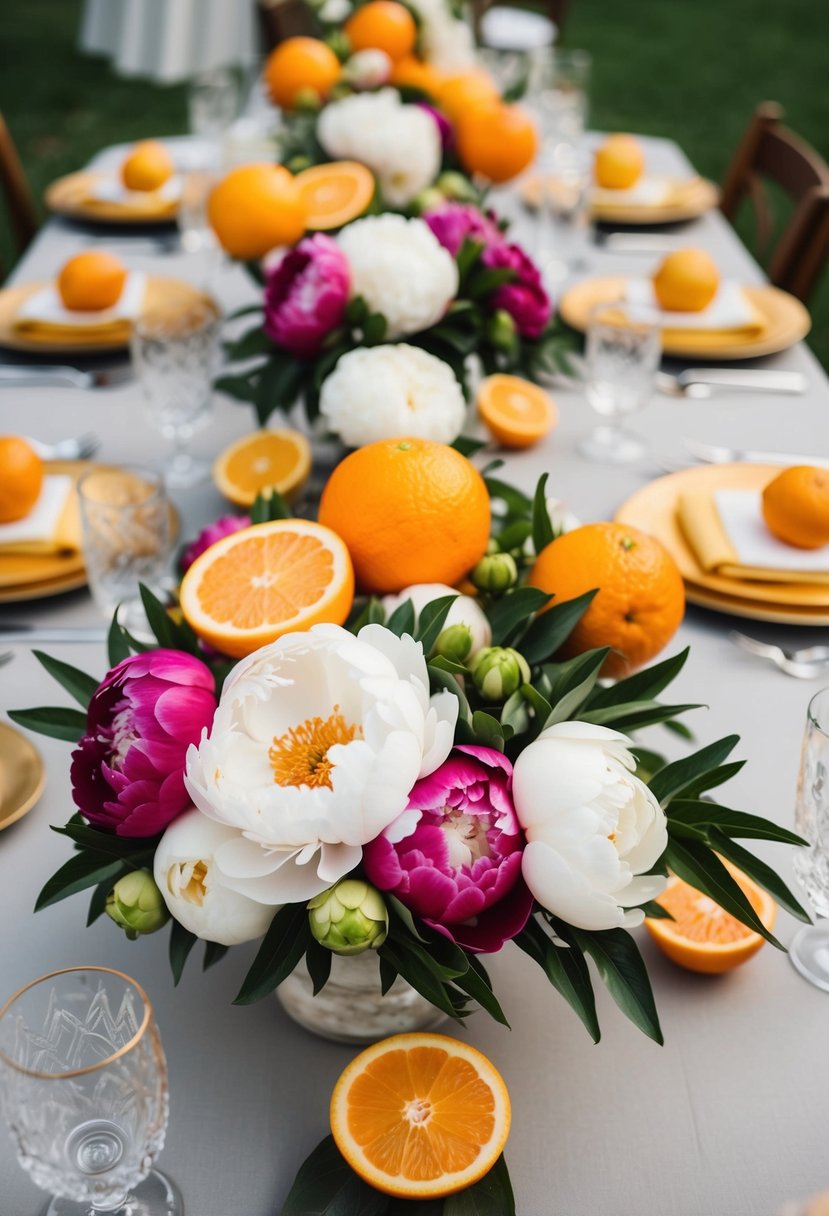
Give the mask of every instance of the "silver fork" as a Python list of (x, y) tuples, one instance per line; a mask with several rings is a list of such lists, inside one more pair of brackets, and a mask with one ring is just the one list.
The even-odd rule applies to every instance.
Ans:
[(707, 463), (728, 463), (744, 461), (760, 463), (787, 465), (804, 464), (829, 468), (829, 457), (821, 457), (814, 454), (805, 454), (759, 451), (705, 443), (683, 437), (682, 442), (688, 452), (698, 460)]
[(807, 647), (794, 650), (786, 650), (776, 645), (763, 642), (736, 631), (730, 631), (728, 639), (745, 652), (769, 661), (785, 673), (797, 679), (811, 679), (824, 675), (829, 669), (829, 646), (821, 645)]
[(85, 460), (91, 458), (99, 448), (100, 442), (96, 435), (90, 432), (74, 438), (69, 438), (49, 444), (32, 438), (27, 440), (43, 460)]

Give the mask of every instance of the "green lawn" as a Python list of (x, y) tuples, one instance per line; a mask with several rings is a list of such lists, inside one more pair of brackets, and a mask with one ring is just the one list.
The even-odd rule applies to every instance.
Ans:
[[(756, 102), (767, 99), (781, 101), (792, 126), (829, 157), (823, 77), (829, 20), (822, 5), (812, 0), (640, 0), (625, 5), (615, 0), (573, 0), (567, 32), (568, 45), (586, 47), (594, 56), (593, 124), (601, 128), (630, 130), (677, 139), (701, 173), (718, 180)], [(185, 130), (184, 89), (162, 88), (117, 78), (105, 63), (79, 55), (75, 48), (82, 0), (27, 0), (5, 5), (0, 38), (0, 106), (18, 144), (32, 185), (38, 197), (52, 178), (79, 167), (104, 144), (151, 135)], [(829, 278), (827, 274), (813, 298), (814, 326), (811, 345), (829, 367)], [(8, 234), (0, 229), (0, 258), (6, 267), (12, 259)]]

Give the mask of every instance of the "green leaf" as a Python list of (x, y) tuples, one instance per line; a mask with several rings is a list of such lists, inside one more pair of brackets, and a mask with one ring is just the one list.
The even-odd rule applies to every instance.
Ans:
[(606, 647), (601, 649), (588, 651), (560, 665), (551, 693), (552, 712), (547, 724), (552, 725), (576, 717), (579, 711), (596, 684), (602, 667), (610, 649)]
[(622, 1012), (644, 1033), (661, 1045), (663, 1040), (648, 974), (636, 943), (630, 934), (621, 928), (591, 932), (571, 927), (567, 927), (577, 945), (592, 958), (607, 989)]
[(294, 969), (306, 951), (311, 936), (307, 911), (304, 903), (284, 905), (275, 915), (250, 968), (235, 999), (233, 1004), (250, 1004), (270, 994)]
[(477, 440), (460, 434), (450, 446), (464, 456), (470, 458), (475, 455), (486, 446), (486, 441)]
[(552, 715), (553, 710), (548, 700), (532, 685), (526, 684), (519, 690), (520, 697), (533, 709), (536, 725), (539, 731), (544, 729)]
[(517, 691), (506, 701), (501, 714), (501, 722), (504, 727), (510, 726), (514, 734), (521, 734), (528, 730), (530, 723), (530, 717), (523, 688)]
[(745, 766), (745, 761), (733, 761), (702, 772), (696, 780), (692, 780), (689, 784), (683, 787), (683, 797), (687, 799), (696, 799), (702, 794), (725, 783), (738, 773)]
[(458, 596), (454, 594), (440, 597), (427, 604), (420, 613), (415, 634), (415, 640), (421, 641), (425, 655), (429, 655), (433, 649), (437, 640), (445, 625), (446, 619), (451, 608)]
[(456, 662), (441, 655), (436, 655), (429, 659), (429, 667), (437, 669), (455, 675), (459, 675), (465, 677), (469, 675), (469, 670), (464, 664)]
[(391, 916), (401, 922), (408, 934), (419, 941), (425, 943), (426, 939), (418, 928), (411, 912), (397, 897), (388, 892), (384, 892), (383, 897), (388, 907)]
[(519, 632), (521, 628), (528, 624), (533, 615), (552, 599), (547, 593), (533, 587), (524, 586), (512, 589), (500, 598), (489, 613), (492, 630), (492, 646), (504, 646), (510, 644), (510, 639)]
[(110, 625), (107, 639), (108, 659), (111, 669), (130, 655), (130, 646), (125, 632), (118, 622), (116, 611)]
[(129, 862), (132, 869), (152, 867), (157, 838), (120, 837), (111, 832), (105, 832), (94, 828), (82, 821), (78, 822), (73, 817), (65, 826), (52, 826), (51, 830), (70, 839), (87, 854), (97, 854), (99, 859), (111, 858)]
[(243, 263), (244, 267), (247, 272), (257, 285), (261, 286), (265, 286), (265, 273), (262, 263), (256, 260), (248, 260)]
[(261, 372), (265, 365), (261, 364), (241, 375), (227, 375), (218, 377), (214, 382), (213, 387), (215, 391), (223, 393), (239, 401), (251, 404), (256, 402)]
[(760, 839), (801, 846), (808, 845), (807, 841), (790, 830), (763, 818), (728, 808), (712, 801), (679, 799), (672, 800), (667, 811), (669, 824), (679, 823), (703, 827), (713, 826), (726, 835), (742, 839)]
[(389, 938), (379, 949), (380, 956), (419, 993), (450, 1017), (456, 1017), (456, 1011), (438, 966), (430, 956), (427, 948), (413, 941), (397, 939), (393, 942)]
[(372, 595), (367, 606), (367, 624), (378, 624), (383, 625), (385, 622), (385, 610), (380, 599)]
[(576, 598), (555, 604), (537, 616), (528, 629), (521, 642), (521, 652), (531, 665), (547, 660), (562, 646), (586, 611), (597, 592), (592, 590)]
[(64, 707), (38, 707), (24, 710), (9, 710), (8, 715), (11, 720), (21, 727), (46, 736), (69, 742), (77, 743), (86, 732), (87, 716), (77, 710)]
[(465, 237), (456, 258), (458, 269), (459, 279), (463, 280), (478, 260), (484, 248), (483, 242), (475, 241), (469, 237)]
[(532, 516), (532, 531), (533, 543), (536, 554), (540, 554), (555, 538), (555, 534), (546, 504), (547, 495), (546, 488), (549, 474), (545, 473), (539, 478), (533, 499)]
[(160, 646), (164, 648), (176, 648), (179, 642), (175, 624), (162, 604), (149, 588), (140, 583), (139, 589), (143, 606), (151, 629)]
[(455, 981), (457, 985), (477, 1002), (496, 1021), (510, 1029), (509, 1023), (494, 993), (482, 964), (480, 964), (475, 956), (468, 956), (469, 967), (465, 972), (458, 976)]
[(387, 319), (382, 313), (371, 313), (365, 319), (362, 325), (363, 341), (363, 345), (368, 346), (376, 345), (383, 342), (387, 331)]
[(596, 1011), (594, 994), (588, 969), (582, 953), (579, 949), (568, 944), (561, 946), (552, 940), (535, 918), (531, 917), (520, 934), (512, 940), (542, 968), (550, 982), (564, 998), (579, 1017), (596, 1044), (600, 1041), (601, 1034)]
[(258, 419), (261, 426), (265, 426), (270, 416), (275, 409), (287, 410), (292, 406), (309, 371), (308, 367), (300, 361), (287, 357), (279, 357), (272, 355), (263, 370), (257, 389), (255, 404)]
[(35, 906), (36, 912), (90, 887), (108, 883), (110, 888), (125, 869), (122, 861), (102, 861), (100, 857), (81, 853), (72, 857), (51, 876), (38, 895)]
[(345, 314), (345, 319), (348, 325), (353, 326), (357, 326), (361, 324), (368, 315), (369, 311), (368, 306), (362, 296), (356, 296), (349, 301), (346, 307)]
[(673, 718), (677, 714), (702, 707), (694, 704), (676, 705), (665, 705), (655, 701), (634, 702), (627, 704), (596, 709), (592, 708), (592, 700), (588, 700), (588, 708), (583, 708), (579, 713), (580, 720), (624, 731), (630, 731), (665, 722)]
[(664, 724), (665, 728), (683, 739), (687, 741), (693, 740), (693, 732), (684, 723), (677, 721), (666, 721)]
[(390, 1198), (368, 1185), (354, 1172), (341, 1155), (332, 1136), (328, 1135), (314, 1150), (300, 1167), (281, 1211), (281, 1216), (386, 1216)]
[(121, 873), (108, 878), (97, 885), (94, 890), (91, 897), (86, 924), (88, 928), (104, 914), (107, 898), (113, 887), (120, 877), (129, 872), (131, 867), (125, 864), (122, 868)]
[(682, 652), (668, 659), (617, 681), (608, 687), (597, 690), (590, 702), (591, 709), (608, 706), (614, 706), (630, 702), (651, 701), (670, 684), (682, 669), (690, 652), (687, 646)]
[(269, 489), (258, 493), (250, 510), (250, 518), (253, 525), (279, 520), (289, 519), (293, 517), (290, 507), (280, 493), (274, 488)]
[(525, 519), (518, 519), (510, 523), (497, 534), (497, 543), (500, 550), (506, 552), (513, 552), (522, 549), (532, 530), (532, 525), (530, 521)]
[(241, 362), (258, 356), (267, 354), (273, 350), (273, 345), (260, 325), (250, 329), (238, 338), (225, 343), (225, 350), (227, 358), (230, 362)]
[(397, 636), (402, 637), (405, 633), (413, 637), (415, 626), (415, 615), (414, 606), (411, 600), (407, 599), (400, 604), (391, 614), (386, 624), (387, 628)]
[(710, 898), (742, 923), (762, 936), (778, 949), (784, 948), (763, 924), (745, 894), (716, 855), (707, 845), (691, 840), (679, 840), (671, 833), (664, 860), (677, 876)]
[(651, 779), (650, 786), (652, 792), (659, 802), (663, 804), (698, 781), (701, 773), (720, 765), (729, 755), (739, 741), (739, 736), (731, 735), (717, 741), (688, 756), (665, 766)]
[(208, 941), (205, 944), (205, 948), (203, 960), (203, 970), (207, 970), (221, 960), (227, 954), (229, 947), (216, 942)]
[(85, 710), (92, 696), (97, 690), (99, 681), (76, 668), (39, 650), (34, 650), (33, 654), (45, 669)]
[(483, 710), (476, 710), (472, 717), (472, 728), (478, 743), (499, 751), (504, 751), (504, 729), (498, 719)]
[(808, 924), (812, 923), (811, 916), (801, 905), (781, 878), (768, 865), (714, 827), (708, 831), (708, 841), (718, 854), (728, 859), (769, 894), (782, 907), (797, 919)]
[(391, 964), (388, 960), (381, 956), (378, 958), (381, 989), (381, 994), (385, 996), (398, 978), (398, 974), (395, 966)]
[(169, 959), (175, 986), (179, 983), (188, 957), (197, 939), (196, 935), (187, 930), (177, 921), (173, 919), (171, 925), (171, 930), (169, 946)]
[[(504, 502), (510, 514), (523, 517), (531, 512), (531, 499), (520, 490), (505, 482), (488, 475), (485, 469), (482, 475), (491, 498)], [(495, 469), (504, 465), (502, 460), (490, 462), (489, 469)]]
[(516, 270), (506, 268), (485, 268), (477, 271), (468, 279), (464, 292), (465, 297), (472, 300), (481, 299), (507, 283), (515, 280), (517, 276)]
[(639, 905), (645, 916), (651, 919), (660, 919), (675, 920), (669, 911), (654, 899), (641, 905)]
[(323, 946), (311, 936), (308, 942), (305, 957), (305, 961), (313, 986), (313, 995), (316, 996), (322, 989), (329, 979), (332, 963), (333, 955), (332, 951)]
[[(429, 663), (428, 668), (431, 692), (447, 691), (456, 697), (459, 703), (459, 723), (471, 723), (472, 716), (470, 706), (465, 694), (453, 675), (440, 669), (433, 663)], [(456, 741), (460, 742), (464, 741), (456, 736)], [(466, 742), (474, 742), (471, 737)]]
[(470, 1187), (446, 1197), (443, 1204), (443, 1216), (515, 1216), (515, 1201), (510, 1179), (505, 1160), (502, 1154), (492, 1168), (484, 1177)]

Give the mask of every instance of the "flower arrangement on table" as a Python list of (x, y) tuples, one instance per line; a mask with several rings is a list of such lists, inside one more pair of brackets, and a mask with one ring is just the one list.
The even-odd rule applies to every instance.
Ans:
[[(556, 537), (542, 479), (533, 499), (477, 470), (454, 449), (409, 439), (363, 447), (337, 466), (322, 495), (319, 525), (285, 518), (280, 503), (256, 502), (252, 524), (204, 547), (183, 578), (179, 622), (145, 590), (145, 607), (157, 642), (139, 645), (114, 622), (108, 640), (111, 669), (100, 682), (44, 654), (37, 657), (83, 708), (16, 711), (17, 723), (74, 742), (70, 779), (77, 812), (62, 829), (76, 852), (42, 889), (39, 908), (91, 887), (90, 922), (106, 912), (133, 937), (157, 930), (172, 916), (170, 955), (176, 981), (197, 938), (206, 941), (205, 966), (237, 943), (264, 938), (236, 999), (243, 1004), (268, 996), (304, 959), (317, 992), (327, 983), (333, 955), (375, 954), (384, 993), (399, 975), (448, 1016), (463, 1017), (472, 1001), (507, 1022), (481, 959), (511, 940), (536, 963), (599, 1039), (589, 957), (622, 1010), (650, 1037), (662, 1039), (648, 977), (630, 928), (655, 915), (668, 867), (763, 937), (777, 944), (725, 863), (734, 863), (800, 919), (807, 916), (775, 872), (736, 842), (741, 838), (802, 843), (782, 827), (709, 800), (707, 792), (735, 774), (733, 735), (669, 764), (629, 735), (658, 722), (685, 731), (678, 719), (695, 706), (665, 703), (659, 697), (683, 666), (687, 651), (608, 683), (602, 677), (651, 659), (680, 624), (683, 600), (681, 578), (656, 541), (617, 525), (589, 525)], [(551, 595), (575, 570), (569, 555), (592, 551), (650, 570), (659, 607), (648, 630), (614, 622), (621, 655), (598, 643), (612, 615), (612, 592)], [(312, 580), (338, 578), (335, 596), (323, 590), (296, 627), (274, 624), (270, 586), (295, 597), (299, 553)], [(241, 661), (234, 665), (193, 631), (202, 621), (193, 603), (229, 617), (240, 603), (247, 618), (227, 635)], [(270, 603), (270, 633), (253, 615)], [(352, 599), (354, 579), (369, 596)]]

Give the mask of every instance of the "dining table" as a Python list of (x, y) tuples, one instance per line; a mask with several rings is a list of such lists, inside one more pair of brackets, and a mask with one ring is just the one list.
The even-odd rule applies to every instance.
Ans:
[[(594, 974), (602, 1038), (595, 1046), (572, 1011), (520, 949), (508, 945), (486, 961), (511, 1028), (478, 1011), (463, 1025), (444, 1028), (480, 1048), (501, 1071), (512, 1098), (512, 1128), (506, 1150), (519, 1216), (783, 1216), (829, 1186), (827, 1048), (829, 997), (797, 974), (784, 953), (767, 944), (748, 964), (719, 977), (682, 970), (663, 956), (644, 929), (633, 930), (651, 976), (665, 1041), (662, 1047), (644, 1036), (618, 1010)], [(68, 856), (67, 840), (50, 830), (73, 814), (69, 744), (38, 736), (46, 773), (45, 792), (31, 812), (0, 834), (0, 1001), (34, 977), (62, 967), (91, 964), (123, 969), (144, 985), (153, 1003), (167, 1056), (171, 1099), (169, 1129), (159, 1166), (179, 1184), (188, 1216), (277, 1216), (299, 1165), (328, 1131), (328, 1102), (334, 1082), (357, 1049), (312, 1036), (289, 1019), (273, 996), (247, 1007), (232, 1004), (257, 945), (238, 946), (207, 972), (195, 950), (176, 988), (170, 973), (166, 930), (130, 943), (106, 916), (86, 928), (87, 898), (82, 894), (34, 914), (36, 893)], [(647, 441), (647, 455), (626, 466), (588, 463), (576, 446), (597, 420), (579, 385), (566, 379), (550, 388), (559, 408), (559, 424), (543, 441), (524, 451), (483, 450), (475, 460), (504, 459), (499, 476), (531, 493), (540, 474), (549, 473), (548, 489), (583, 522), (610, 519), (633, 492), (687, 458), (682, 438), (775, 451), (829, 455), (829, 379), (804, 342), (755, 365), (799, 371), (808, 383), (802, 396), (724, 392), (704, 401), (655, 395), (630, 423)], [(795, 680), (736, 648), (727, 635), (735, 627), (786, 646), (828, 641), (826, 628), (739, 620), (690, 603), (666, 655), (690, 645), (690, 657), (671, 690), (672, 700), (699, 705), (687, 718), (695, 738), (691, 744), (656, 726), (641, 740), (672, 755), (733, 733), (742, 737), (734, 755), (748, 762), (721, 792), (721, 801), (792, 828), (801, 743), (808, 701), (829, 679)], [(82, 389), (60, 384), (0, 385), (0, 433), (22, 433), (47, 442), (92, 431), (100, 438), (99, 460), (162, 466), (167, 444), (144, 416), (140, 385), (129, 379), (111, 388)], [(23, 642), (3, 643), (3, 631), (20, 622), (41, 628), (106, 625), (87, 590), (0, 607), (0, 651), (13, 650), (13, 660), (0, 669), (0, 710), (70, 702)], [(143, 233), (129, 239), (117, 233), (117, 253), (133, 267), (186, 279), (213, 292), (226, 313), (257, 299), (257, 288), (241, 267), (204, 253), (186, 253)], [(12, 284), (50, 278), (70, 255), (90, 246), (105, 247), (105, 231), (51, 217), (14, 271)], [(723, 274), (746, 283), (763, 283), (763, 273), (720, 213), (712, 210), (666, 234), (710, 251)], [(257, 424), (251, 408), (216, 393), (210, 422), (193, 438), (194, 455), (210, 459)], [(17, 1163), (11, 1140), (0, 1130), (0, 1214), (35, 1216), (46, 1199)], [(228, 509), (211, 481), (173, 494), (185, 539)], [(648, 274), (659, 256), (617, 252), (598, 241), (590, 245), (582, 275)], [(500, 188), (492, 198), (531, 254), (538, 238), (536, 218), (522, 207), (515, 188)], [(104, 643), (71, 641), (42, 648), (100, 678), (108, 667)], [(671, 175), (693, 172), (681, 149), (669, 139), (643, 138), (650, 170)], [(755, 849), (792, 883), (791, 848), (770, 843)], [(781, 910), (775, 931), (785, 946), (798, 924)], [(105, 149), (93, 166), (115, 164), (123, 150)], [(31, 357), (2, 353), (0, 363), (32, 362)]]

